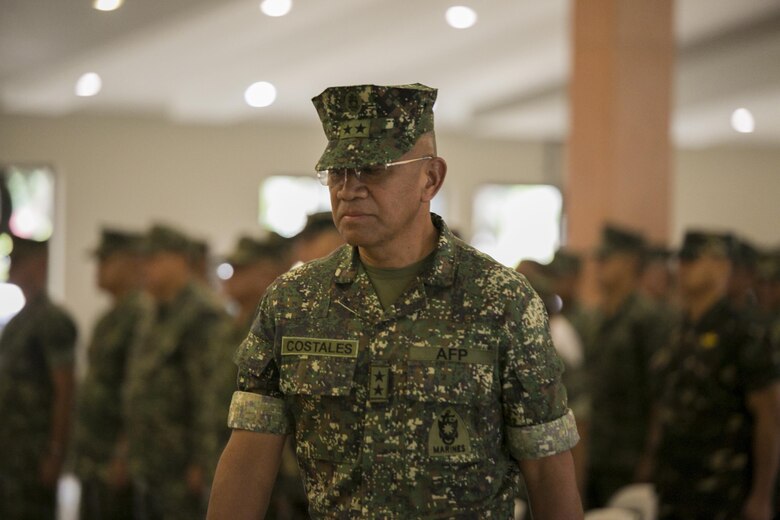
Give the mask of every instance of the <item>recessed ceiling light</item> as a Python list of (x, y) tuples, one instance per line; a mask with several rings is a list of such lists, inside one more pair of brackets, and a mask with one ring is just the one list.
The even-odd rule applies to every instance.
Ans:
[(455, 6), (448, 8), (445, 14), (445, 19), (450, 26), (457, 29), (463, 29), (472, 27), (477, 22), (477, 13), (469, 7), (463, 6)]
[(118, 9), (123, 4), (123, 0), (93, 0), (93, 8), (97, 10), (104, 11), (112, 11)]
[(738, 108), (732, 113), (731, 120), (731, 124), (734, 130), (740, 133), (750, 133), (754, 132), (755, 126), (755, 121), (751, 112), (745, 108)]
[(269, 106), (275, 101), (276, 95), (276, 89), (273, 84), (263, 81), (250, 85), (246, 90), (244, 96), (246, 103), (251, 106), (260, 108)]
[(279, 17), (288, 14), (292, 6), (292, 0), (263, 0), (260, 5), (261, 11), (268, 16), (275, 17)]
[(78, 80), (75, 87), (75, 92), (77, 96), (84, 97), (88, 97), (93, 96), (99, 93), (102, 87), (102, 82), (101, 77), (96, 73), (90, 72), (82, 75)]

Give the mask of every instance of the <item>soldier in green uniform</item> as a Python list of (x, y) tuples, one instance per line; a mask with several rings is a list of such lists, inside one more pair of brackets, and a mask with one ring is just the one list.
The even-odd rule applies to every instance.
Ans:
[(334, 221), (347, 244), (325, 257), (288, 272), (273, 284), (261, 301), (252, 329), (237, 353), (239, 389), (232, 400), (229, 423), (234, 430), (219, 463), (209, 510), (209, 519), (260, 518), (265, 509), (286, 435), (293, 434), (313, 518), (512, 518), (519, 473), (524, 475), (536, 519), (582, 519), (570, 451), (578, 437), (560, 380), (561, 364), (551, 344), (544, 305), (523, 277), (456, 239), (439, 216), (430, 214), (430, 202), (442, 186), (447, 164), (436, 153), (432, 119), (436, 90), (417, 84), (391, 87), (370, 85), (328, 88), (313, 100), (330, 143), (317, 165), (318, 177), (329, 188)]
[(151, 228), (145, 239), (144, 285), (154, 302), (152, 323), (131, 354), (126, 392), (126, 403), (129, 470), (138, 499), (139, 517), (150, 519), (191, 519), (201, 517), (207, 483), (207, 472), (216, 451), (217, 434), (213, 419), (218, 401), (215, 390), (216, 354), (227, 339), (227, 318), (223, 311), (195, 282), (190, 267), (192, 241), (180, 232), (167, 226), (158, 225)]
[(608, 225), (603, 228), (601, 244), (597, 252), (597, 276), (601, 299), (594, 318), (593, 331), (587, 340), (585, 348), (590, 397), (588, 495), (589, 507), (601, 507), (620, 488), (634, 481), (646, 438), (647, 426), (653, 402), (649, 368), (652, 355), (663, 344), (668, 327), (659, 309), (651, 302), (639, 294), (638, 287), (646, 245), (641, 235), (628, 230)]
[(46, 289), (47, 243), (14, 237), (8, 282), (18, 285), (25, 298), (25, 306), (6, 325), (0, 337), (0, 518), (19, 520), (55, 519), (56, 487), (62, 466), (69, 428), (73, 389), (73, 359), (77, 333), (74, 322), (68, 313), (49, 299)]
[(658, 421), (653, 424), (650, 451), (656, 462), (654, 479), (660, 500), (660, 518), (665, 520), (730, 519), (770, 520), (773, 516), (774, 487), (780, 455), (780, 365), (776, 345), (771, 348), (763, 331), (730, 304), (726, 295), (734, 250), (731, 235), (696, 232), (688, 232), (680, 252), (680, 280), (685, 316), (669, 344), (655, 356), (653, 364), (663, 382), (659, 403)]
[[(224, 436), (220, 440), (220, 449), (224, 448), (231, 431), (226, 425), (227, 413), (236, 382), (236, 368), (231, 359), (236, 347), (249, 333), (258, 302), (270, 284), (280, 275), (287, 271), (291, 264), (291, 251), (292, 241), (273, 233), (265, 240), (256, 240), (249, 237), (242, 237), (231, 254), (226, 259), (234, 269), (233, 275), (224, 282), (224, 290), (228, 298), (237, 305), (231, 341), (223, 348), (224, 360), (220, 365), (220, 369), (225, 368), (224, 389), (219, 392), (225, 397), (219, 409), (218, 418)], [(284, 451), (281, 464), (266, 516), (267, 520), (299, 519), (306, 518), (308, 505), (297, 465), (293, 448), (288, 438)]]
[(88, 367), (86, 375), (78, 390), (73, 447), (74, 472), (82, 482), (80, 509), (82, 519), (133, 519), (132, 494), (127, 467), (127, 448), (121, 404), (128, 359), (132, 348), (151, 319), (151, 302), (141, 291), (141, 235), (112, 229), (104, 229), (95, 255), (98, 261), (97, 284), (111, 299), (111, 307), (100, 318), (95, 326), (87, 353)]

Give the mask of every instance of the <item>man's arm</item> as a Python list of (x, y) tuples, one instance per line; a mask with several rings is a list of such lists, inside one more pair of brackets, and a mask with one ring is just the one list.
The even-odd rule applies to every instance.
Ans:
[(285, 436), (260, 433), (243, 430), (234, 430), (219, 460), (211, 491), (207, 520), (259, 520), (265, 515), (280, 462)]
[(554, 455), (537, 459), (519, 461), (519, 465), (524, 477), (528, 491), (531, 509), (534, 520), (575, 520), (583, 518), (583, 511), (580, 498), (578, 493), (572, 456), (570, 450)]
[(748, 406), (754, 417), (753, 448), (753, 472), (751, 490), (743, 510), (744, 518), (751, 519), (772, 519), (772, 504), (774, 496), (774, 486), (780, 460), (780, 383), (776, 382), (763, 389), (748, 394)]
[(66, 446), (70, 425), (70, 416), (73, 396), (74, 378), (72, 365), (68, 364), (63, 366), (52, 369), (51, 374), (53, 389), (52, 397), (53, 401), (48, 450), (41, 461), (40, 474), (42, 483), (48, 486), (54, 486), (58, 480), (64, 457), (64, 450)]

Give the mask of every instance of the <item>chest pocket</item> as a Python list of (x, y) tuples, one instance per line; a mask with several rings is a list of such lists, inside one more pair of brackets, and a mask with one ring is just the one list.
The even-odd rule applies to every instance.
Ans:
[(333, 339), (284, 335), (281, 339), (280, 351), (281, 363), (280, 388), (287, 395), (332, 396), (348, 396), (352, 389), (359, 347), (358, 341), (353, 339)]
[(282, 357), (280, 388), (285, 394), (297, 395), (348, 396), (352, 390), (357, 359), (347, 358), (334, 358), (306, 355), (290, 355)]
[(463, 404), (472, 403), (476, 404), (494, 399), (498, 384), (496, 372), (498, 364), (498, 341), (489, 334), (481, 331), (462, 328), (439, 335), (431, 334), (426, 340), (418, 336), (409, 347), (408, 354), (406, 392), (408, 398), (416, 401)]

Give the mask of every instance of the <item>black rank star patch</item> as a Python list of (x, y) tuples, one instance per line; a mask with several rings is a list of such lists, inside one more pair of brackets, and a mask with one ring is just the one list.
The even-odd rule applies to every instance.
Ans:
[(370, 368), (369, 397), (370, 401), (375, 402), (385, 401), (388, 399), (390, 370), (388, 365), (376, 365), (372, 364)]
[(428, 455), (432, 457), (445, 457), (471, 453), (470, 437), (465, 423), (458, 413), (453, 408), (449, 407), (443, 410), (437, 417), (433, 423), (429, 433), (428, 444)]

